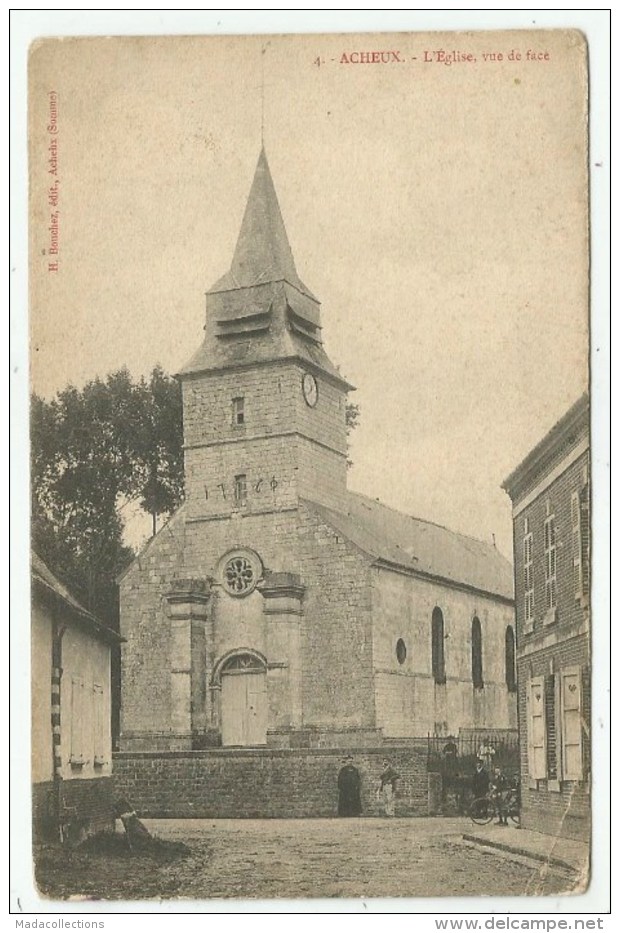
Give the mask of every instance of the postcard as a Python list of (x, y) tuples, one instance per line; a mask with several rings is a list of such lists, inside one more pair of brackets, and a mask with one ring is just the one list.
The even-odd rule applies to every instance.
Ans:
[(30, 47), (28, 81), (32, 538), (32, 808), (35, 872), (40, 894), (56, 901), (474, 897), (579, 894), (588, 888), (591, 826), (591, 489), (589, 351), (588, 44), (579, 30), (532, 30), (291, 35), (45, 38)]

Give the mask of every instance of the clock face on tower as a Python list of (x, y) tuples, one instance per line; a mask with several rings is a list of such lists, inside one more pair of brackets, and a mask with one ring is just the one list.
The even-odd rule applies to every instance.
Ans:
[(302, 380), (302, 389), (304, 398), (307, 404), (311, 407), (315, 407), (318, 400), (318, 385), (315, 377), (310, 373), (304, 373)]

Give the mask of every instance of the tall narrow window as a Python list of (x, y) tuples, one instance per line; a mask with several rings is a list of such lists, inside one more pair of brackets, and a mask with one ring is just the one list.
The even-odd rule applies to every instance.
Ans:
[(513, 626), (507, 626), (505, 633), (505, 680), (509, 692), (515, 692), (517, 688), (515, 654), (515, 636)]
[(232, 399), (233, 417), (233, 425), (239, 426), (245, 424), (245, 410), (244, 405), (245, 401), (244, 397), (237, 397)]
[(581, 566), (582, 580), (582, 597), (586, 598), (589, 594), (590, 578), (590, 494), (589, 485), (587, 481), (580, 491), (579, 495), (580, 515)]
[(435, 683), (442, 684), (446, 682), (444, 646), (444, 620), (442, 611), (439, 607), (435, 607), (432, 614), (432, 671)]
[(234, 500), (236, 507), (245, 506), (247, 502), (247, 478), (246, 474), (241, 474), (236, 476), (235, 475), (234, 492)]
[(474, 687), (480, 689), (484, 687), (483, 672), (482, 643), (482, 637), (481, 624), (479, 619), (476, 615), (472, 620), (471, 637), (471, 654), (472, 676), (472, 682)]
[(555, 515), (548, 515), (544, 523), (544, 544), (545, 566), (545, 604), (548, 611), (556, 608), (556, 540), (555, 519)]
[(580, 495), (578, 491), (574, 491), (571, 496), (571, 518), (572, 540), (573, 574), (573, 583), (575, 599), (580, 599), (583, 593), (582, 572), (582, 553), (581, 530), (581, 518)]
[(532, 555), (533, 539), (532, 534), (529, 529), (529, 520), (525, 519), (523, 546), (523, 570), (524, 592), (524, 612), (525, 626), (526, 630), (532, 628), (534, 619), (534, 598), (533, 575), (533, 564)]

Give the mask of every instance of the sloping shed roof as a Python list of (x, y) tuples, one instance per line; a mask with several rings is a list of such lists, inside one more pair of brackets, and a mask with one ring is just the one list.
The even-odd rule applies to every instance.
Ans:
[(33, 585), (38, 585), (61, 601), (74, 617), (78, 617), (80, 622), (105, 641), (123, 641), (122, 637), (116, 632), (103, 623), (95, 616), (87, 610), (76, 600), (65, 586), (55, 577), (41, 558), (33, 551), (31, 555), (31, 576)]
[(509, 600), (513, 599), (513, 571), (511, 563), (491, 544), (452, 531), (440, 525), (401, 513), (375, 500), (354, 492), (347, 492), (346, 511), (335, 510), (313, 502), (307, 502), (326, 522), (339, 531), (350, 541), (372, 557), (424, 575), (466, 586)]

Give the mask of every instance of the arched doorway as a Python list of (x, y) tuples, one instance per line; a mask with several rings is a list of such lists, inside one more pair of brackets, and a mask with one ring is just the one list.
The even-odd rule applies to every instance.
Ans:
[(229, 657), (221, 667), (221, 723), (222, 745), (227, 746), (254, 746), (266, 744), (267, 716), (266, 668), (261, 659), (253, 654), (242, 652)]

